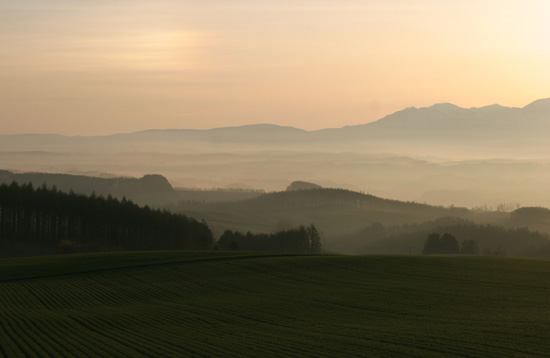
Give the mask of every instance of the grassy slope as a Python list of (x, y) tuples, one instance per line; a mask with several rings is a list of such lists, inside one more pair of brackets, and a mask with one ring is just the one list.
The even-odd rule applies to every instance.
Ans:
[(534, 357), (547, 355), (547, 342), (550, 336), (548, 303), (550, 299), (550, 261), (470, 257), (430, 257), (260, 256), (253, 254), (250, 258), (234, 256), (242, 253), (209, 253), (138, 253), (104, 254), (42, 258), (33, 264), (31, 258), (0, 261), (0, 337), (0, 356), (15, 357), (76, 356), (97, 357), (224, 356), (247, 357), (267, 356), (324, 357), (346, 356), (415, 357)]

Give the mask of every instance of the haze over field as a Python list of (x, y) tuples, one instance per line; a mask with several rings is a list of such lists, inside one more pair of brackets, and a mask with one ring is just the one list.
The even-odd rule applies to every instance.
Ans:
[(151, 173), (164, 174), (175, 187), (213, 188), (234, 187), (268, 190), (283, 190), (292, 180), (307, 180), (329, 187), (347, 188), (393, 199), (416, 201), (439, 205), (478, 206), (494, 207), (504, 203), (515, 203), (525, 206), (550, 206), (550, 193), (547, 188), (550, 170), (550, 99), (541, 99), (521, 108), (510, 108), (496, 105), (467, 109), (450, 104), (438, 104), (423, 108), (408, 108), (368, 124), (312, 131), (266, 124), (205, 130), (153, 130), (106, 136), (14, 135), (0, 136), (0, 155), (5, 169), (80, 174), (96, 176), (141, 176)]
[[(464, 1), (446, 4), (431, 0), (351, 1), (234, 1), (227, 5), (212, 1), (78, 1), (0, 0), (0, 159), (2, 169), (135, 177), (156, 173), (165, 175), (174, 186), (207, 188), (237, 185), (254, 189), (281, 190), (293, 180), (308, 180), (330, 187), (344, 187), (390, 198), (448, 205), (493, 205), (504, 202), (550, 206), (549, 169), (550, 95), (550, 30), (546, 16), (550, 9), (546, 1)], [(74, 137), (22, 135), (27, 133), (70, 135)]]
[(77, 0), (0, 0), (0, 321), (0, 356), (119, 357), (153, 356), (158, 357), (320, 357), (547, 357), (549, 336), (547, 315), (550, 239), (550, 2), (546, 0), (279, 0)]
[(448, 205), (493, 205), (504, 202), (550, 206), (549, 164), (550, 95), (550, 29), (546, 16), (550, 11), (546, 1), (466, 1), (447, 3), (430, 0), (354, 1), (232, 1), (230, 5), (214, 1), (70, 1), (0, 0), (0, 155), (1, 169), (134, 177), (158, 173), (166, 176), (174, 186), (205, 188), (235, 186), (266, 190), (282, 190), (293, 180), (309, 180), (324, 186), (350, 188), (390, 198)]

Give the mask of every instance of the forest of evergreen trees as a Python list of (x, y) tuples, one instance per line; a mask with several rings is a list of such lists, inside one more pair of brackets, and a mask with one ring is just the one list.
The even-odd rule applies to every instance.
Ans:
[(90, 195), (94, 193), (105, 196), (110, 195), (120, 200), (124, 197), (140, 205), (153, 205), (158, 206), (171, 201), (177, 198), (177, 193), (165, 177), (155, 174), (148, 174), (140, 178), (120, 177), (96, 177), (81, 175), (50, 173), (31, 172), (27, 173), (15, 173), (5, 170), (0, 170), (0, 184), (4, 183), (9, 185), (10, 183), (15, 181), (21, 185), (31, 183), (35, 188), (45, 184), (49, 187), (55, 186), (59, 191), (66, 192), (73, 191), (78, 194)]
[(124, 198), (120, 201), (109, 196), (106, 198), (93, 194), (89, 196), (60, 192), (54, 187), (48, 188), (44, 185), (36, 189), (30, 184), (20, 185), (14, 182), (10, 185), (4, 184), (0, 185), (0, 240), (19, 242), (33, 242), (56, 248), (60, 243), (69, 242), (82, 246), (93, 244), (106, 250), (186, 249), (207, 249), (213, 247), (213, 234), (206, 224), (185, 216), (138, 206)]

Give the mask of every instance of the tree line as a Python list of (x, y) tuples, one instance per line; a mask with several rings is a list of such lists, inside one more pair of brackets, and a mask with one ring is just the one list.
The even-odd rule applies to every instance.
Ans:
[(465, 240), (473, 240), (477, 244), (476, 253), (483, 255), (510, 256), (539, 257), (550, 257), (550, 236), (544, 233), (531, 230), (525, 226), (516, 226), (513, 221), (502, 223), (508, 227), (486, 224), (482, 224), (456, 217), (445, 217), (434, 220), (420, 223), (394, 225), (386, 225), (379, 223), (374, 223), (355, 233), (340, 236), (337, 241), (341, 246), (332, 245), (331, 249), (344, 251), (348, 248), (361, 247), (356, 251), (349, 250), (345, 251), (360, 254), (422, 254), (428, 236), (433, 233), (447, 233), (455, 237), (460, 245)]
[(437, 233), (433, 233), (428, 236), (424, 246), (422, 254), (424, 255), (439, 254), (464, 254), (473, 255), (478, 254), (478, 245), (476, 240), (471, 239), (463, 240), (460, 244), (454, 235), (447, 233), (442, 234)]
[(238, 232), (227, 230), (222, 234), (218, 241), (218, 247), (223, 250), (267, 251), (284, 252), (315, 253), (321, 252), (323, 247), (319, 233), (315, 226), (312, 223), (309, 227), (300, 226), (299, 228), (279, 231), (275, 233), (269, 234), (262, 233), (256, 234), (249, 232), (245, 234)]
[(0, 184), (0, 239), (4, 240), (37, 242), (44, 245), (55, 246), (68, 241), (80, 245), (96, 244), (107, 250), (183, 249), (207, 249), (213, 246), (213, 234), (206, 224), (180, 214), (173, 214), (166, 211), (153, 210), (146, 206), (141, 207), (124, 198), (120, 201), (110, 196), (104, 198), (93, 193), (89, 196), (58, 191), (56, 187), (49, 188), (44, 185), (35, 189), (32, 184), (19, 185), (14, 181), (10, 185)]

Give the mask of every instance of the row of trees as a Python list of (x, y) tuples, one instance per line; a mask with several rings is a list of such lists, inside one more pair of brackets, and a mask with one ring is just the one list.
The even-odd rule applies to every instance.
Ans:
[[(386, 225), (379, 223), (374, 223), (357, 232), (340, 236), (337, 240), (332, 241), (331, 249), (338, 251), (360, 254), (421, 254), (429, 235), (433, 233), (451, 233), (459, 243), (459, 254), (462, 250), (461, 245), (466, 239), (475, 241), (477, 248), (477, 253), (483, 255), (535, 257), (550, 257), (550, 236), (542, 231), (545, 227), (542, 222), (540, 231), (534, 231), (535, 226), (530, 223), (530, 228), (517, 225), (524, 223), (519, 221), (502, 222), (503, 227), (491, 224), (482, 224), (456, 217), (445, 217), (420, 223), (396, 225)], [(458, 253), (454, 249), (452, 253)], [(471, 253), (470, 249), (465, 251)]]
[(293, 252), (316, 253), (322, 251), (322, 242), (318, 231), (312, 223), (309, 227), (300, 226), (296, 229), (285, 230), (270, 234), (253, 234), (250, 232), (244, 234), (227, 230), (223, 233), (218, 242), (219, 248), (225, 250), (267, 251), (284, 252)]
[(30, 184), (18, 185), (15, 181), (11, 185), (0, 184), (0, 239), (18, 241), (32, 241), (54, 247), (64, 240), (82, 244), (95, 242), (108, 249), (138, 250), (147, 249), (207, 249), (213, 246), (213, 235), (206, 224), (185, 216), (138, 206), (124, 198), (120, 201), (109, 196), (106, 198), (93, 194), (89, 196), (60, 192), (54, 187), (48, 188), (44, 185), (36, 189)]
[(433, 233), (428, 236), (422, 252), (424, 255), (437, 254), (471, 254), (473, 255), (478, 253), (478, 248), (476, 240), (465, 240), (460, 244), (454, 235), (447, 233), (441, 235), (438, 233)]

